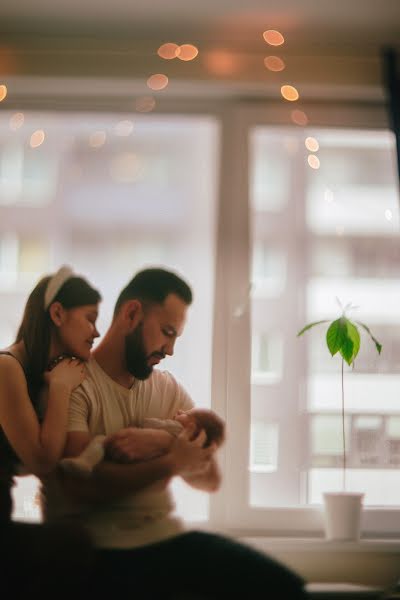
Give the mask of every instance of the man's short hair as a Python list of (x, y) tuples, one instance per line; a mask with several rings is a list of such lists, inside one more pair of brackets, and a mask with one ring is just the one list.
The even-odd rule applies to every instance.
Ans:
[(162, 304), (169, 294), (174, 294), (180, 298), (185, 304), (191, 305), (193, 297), (190, 286), (178, 275), (162, 268), (149, 268), (138, 272), (121, 292), (117, 300), (114, 311), (114, 316), (117, 314), (122, 304), (129, 300), (137, 299), (144, 304)]

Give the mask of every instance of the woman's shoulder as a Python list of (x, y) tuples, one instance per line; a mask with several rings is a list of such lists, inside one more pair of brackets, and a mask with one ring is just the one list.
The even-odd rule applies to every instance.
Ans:
[(0, 350), (0, 370), (3, 376), (11, 375), (25, 377), (24, 372), (23, 365), (17, 349), (13, 346)]

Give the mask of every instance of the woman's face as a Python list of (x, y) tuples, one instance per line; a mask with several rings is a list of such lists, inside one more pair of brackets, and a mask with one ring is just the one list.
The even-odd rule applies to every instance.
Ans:
[(100, 335), (96, 327), (96, 322), (98, 314), (98, 304), (87, 305), (69, 309), (62, 309), (62, 317), (60, 322), (56, 327), (57, 344), (59, 347), (60, 352), (86, 360), (90, 357), (90, 352), (95, 338)]

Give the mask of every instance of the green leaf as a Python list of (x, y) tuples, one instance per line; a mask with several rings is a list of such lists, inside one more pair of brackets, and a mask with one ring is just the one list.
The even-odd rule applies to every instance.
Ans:
[(353, 344), (352, 362), (354, 360), (358, 354), (360, 347), (360, 335), (358, 329), (355, 324), (348, 319), (346, 319), (347, 332), (348, 338), (350, 338)]
[(353, 360), (353, 356), (354, 346), (352, 339), (346, 335), (340, 348), (339, 351), (341, 355), (347, 363), (350, 366)]
[(347, 338), (347, 332), (346, 319), (342, 317), (332, 322), (327, 331), (326, 338), (327, 345), (330, 352), (333, 357), (341, 348), (343, 344)]
[(328, 322), (328, 320), (323, 320), (315, 322), (314, 322), (307, 325), (301, 330), (297, 333), (297, 337), (301, 336), (304, 333), (308, 330), (317, 325)]
[(378, 354), (381, 354), (382, 348), (382, 346), (378, 341), (372, 334), (369, 328), (364, 323), (360, 322), (357, 321), (357, 324), (364, 328), (364, 329), (370, 336), (375, 345)]

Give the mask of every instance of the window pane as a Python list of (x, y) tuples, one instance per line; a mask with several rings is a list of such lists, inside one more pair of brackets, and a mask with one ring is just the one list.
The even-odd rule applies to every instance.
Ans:
[[(163, 361), (163, 368), (171, 370), (184, 385), (198, 405), (209, 406), (211, 401), (211, 376), (215, 246), (218, 148), (218, 122), (210, 117), (103, 114), (26, 112), (20, 126), (9, 128), (11, 113), (5, 112), (0, 127), (0, 294), (2, 310), (1, 340), (3, 347), (13, 340), (28, 293), (41, 275), (65, 264), (71, 264), (77, 272), (86, 275), (101, 292), (104, 298), (100, 308), (99, 329), (103, 335), (111, 319), (116, 296), (138, 268), (151, 265), (162, 265), (180, 272), (193, 285), (194, 299), (184, 336), (178, 340), (175, 355)], [(192, 521), (208, 519), (208, 496), (176, 483), (178, 511)], [(36, 514), (26, 489), (21, 486), (15, 514)], [(38, 129), (45, 133), (39, 146), (32, 145), (31, 134)]]
[(395, 505), (400, 499), (392, 487), (394, 469), (400, 462), (399, 406), (400, 302), (400, 260), (398, 190), (396, 181), (394, 137), (387, 131), (317, 130), (306, 132), (318, 141), (319, 168), (311, 168), (304, 133), (292, 129), (260, 126), (252, 129), (250, 135), (250, 196), (252, 251), (252, 301), (251, 456), (263, 456), (272, 438), (265, 432), (260, 439), (259, 428), (275, 426), (277, 433), (275, 469), (256, 470), (257, 461), (252, 460), (250, 467), (250, 504), (256, 506), (288, 506), (320, 502), (324, 490), (341, 488), (343, 459), (341, 362), (338, 356), (331, 357), (325, 339), (327, 325), (321, 325), (296, 340), (296, 334), (306, 323), (340, 316), (338, 300), (358, 306), (347, 316), (367, 324), (373, 334), (384, 346), (380, 357), (373, 342), (361, 327), (361, 347), (354, 369), (344, 367), (345, 433), (348, 489), (364, 491), (366, 505)]

